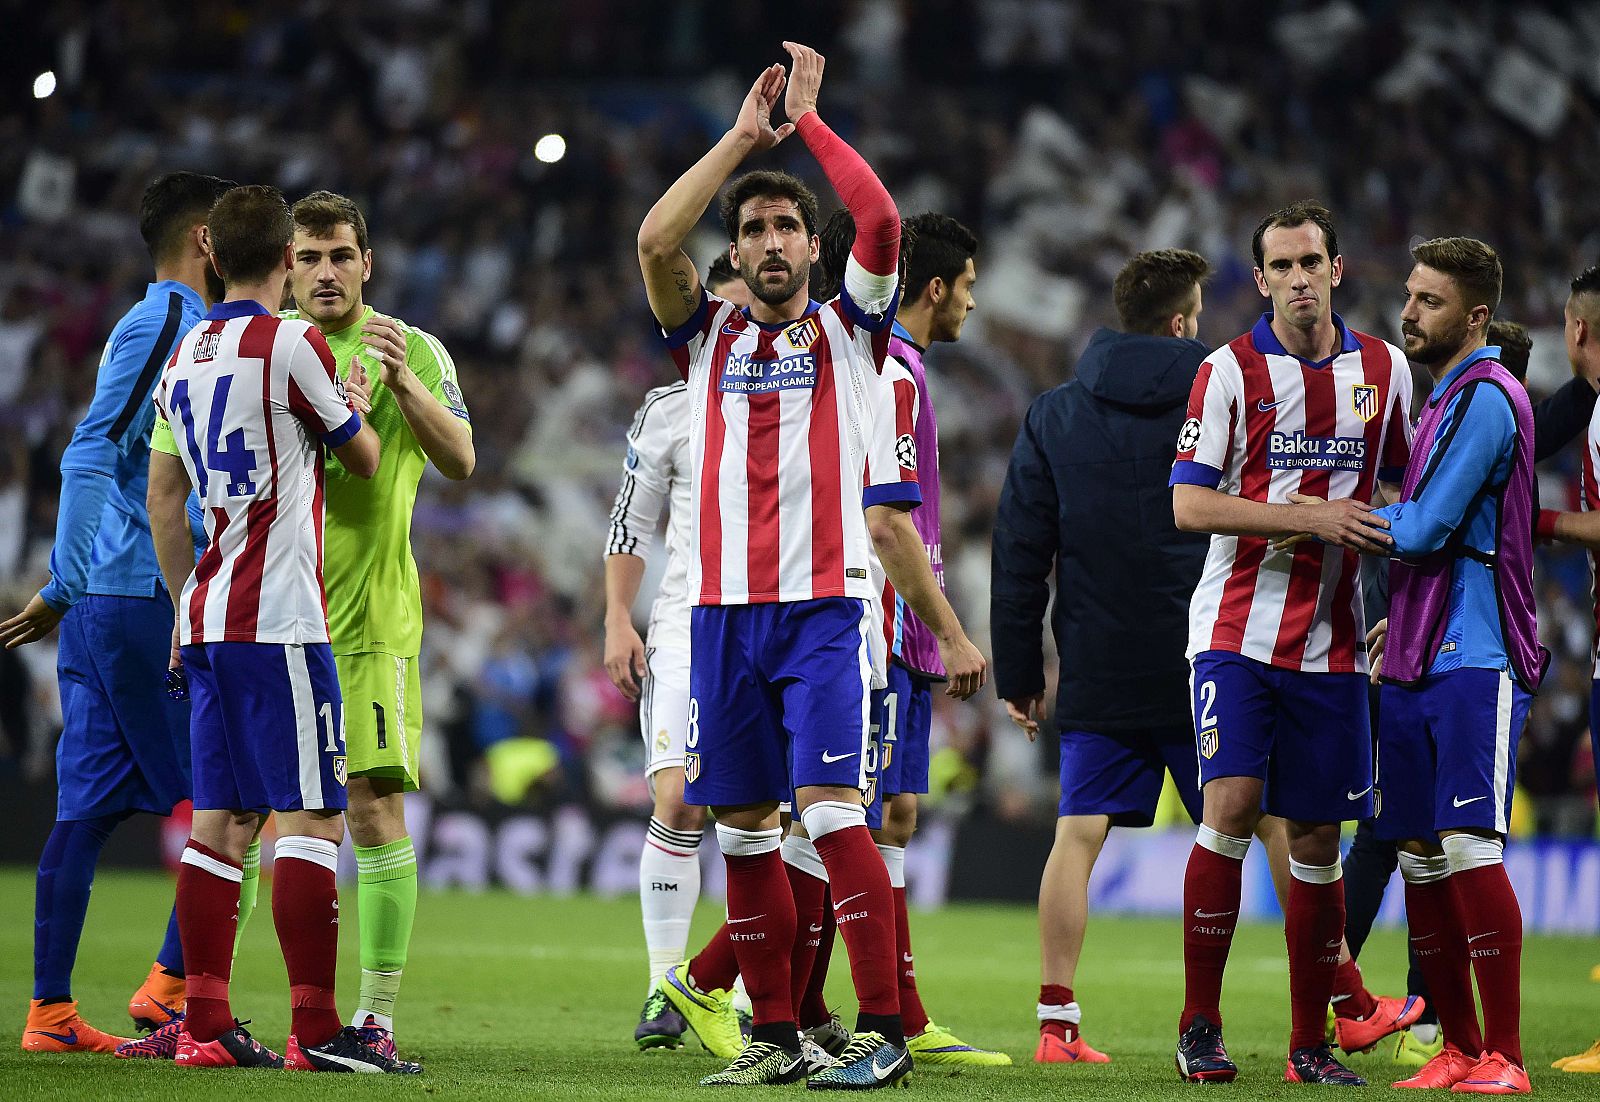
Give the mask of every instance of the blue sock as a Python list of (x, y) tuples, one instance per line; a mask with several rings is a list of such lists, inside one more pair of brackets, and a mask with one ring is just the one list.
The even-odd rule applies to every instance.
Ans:
[(165, 971), (174, 976), (181, 977), (185, 975), (176, 903), (171, 913), (163, 944), (155, 960)]
[(40, 857), (36, 885), (35, 965), (34, 999), (63, 1001), (71, 996), (71, 976), (87, 911), (96, 863), (110, 832), (122, 817), (114, 815), (85, 820), (57, 821)]

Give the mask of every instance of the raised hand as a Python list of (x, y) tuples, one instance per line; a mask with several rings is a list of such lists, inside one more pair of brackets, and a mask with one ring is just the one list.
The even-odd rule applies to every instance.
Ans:
[(371, 412), (371, 385), (359, 356), (352, 356), (350, 372), (344, 383), (346, 393), (357, 412), (365, 415)]
[(784, 89), (786, 78), (783, 65), (774, 63), (759, 76), (744, 99), (733, 129), (742, 138), (752, 143), (754, 151), (770, 149), (789, 136), (795, 130), (792, 121), (774, 129), (771, 120), (771, 113)]
[(380, 382), (391, 390), (397, 390), (400, 376), (409, 370), (406, 361), (407, 347), (405, 333), (393, 319), (375, 315), (363, 324), (361, 341), (378, 355), (380, 363)]
[(816, 110), (825, 62), (825, 58), (812, 48), (796, 42), (784, 41), (783, 47), (790, 55), (792, 62), (785, 100), (785, 113), (791, 124), (807, 112)]

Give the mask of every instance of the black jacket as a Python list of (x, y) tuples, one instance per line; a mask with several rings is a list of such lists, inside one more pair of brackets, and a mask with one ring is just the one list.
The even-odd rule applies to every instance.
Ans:
[(1127, 334), (1100, 328), (1079, 361), (1075, 378), (1035, 399), (1019, 433), (1001, 496), (993, 543), (991, 624), (994, 681), (1001, 699), (1017, 699), (1044, 690), (1042, 632), (1050, 570), (1055, 569), (1057, 597), (1050, 619), (1062, 666), (1054, 716), (1059, 728), (1110, 731), (1190, 725), (1187, 644), (1189, 602), (1203, 569), (1210, 537), (1175, 529), (1168, 479), (1191, 385), (1210, 348), (1198, 341)]

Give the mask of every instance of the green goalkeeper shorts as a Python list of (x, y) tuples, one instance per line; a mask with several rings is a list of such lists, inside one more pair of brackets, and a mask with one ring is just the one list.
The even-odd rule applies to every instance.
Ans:
[(335, 655), (344, 708), (346, 749), (349, 775), (379, 777), (403, 781), (406, 792), (419, 789), (422, 722), (418, 660), (380, 652)]

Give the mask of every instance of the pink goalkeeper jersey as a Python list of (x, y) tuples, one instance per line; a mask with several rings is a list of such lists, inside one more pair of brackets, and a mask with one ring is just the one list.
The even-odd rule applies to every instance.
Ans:
[(181, 459), (201, 500), (209, 543), (179, 600), (180, 642), (184, 645), (215, 642), (314, 643), (329, 641), (322, 573), (324, 446), (337, 447), (354, 437), (362, 424), (346, 396), (324, 337), (308, 322), (275, 318), (254, 301), (218, 304), (182, 341), (167, 364), (153, 399), (162, 417), (171, 423)]
[[(1412, 379), (1401, 350), (1381, 340), (1347, 329), (1335, 315), (1340, 347), (1331, 359), (1315, 364), (1289, 354), (1271, 331), (1269, 313), (1250, 331), (1211, 354), (1198, 370), (1170, 482), (1204, 485), (1251, 500), (1285, 504), (1290, 493), (1371, 501), (1377, 481), (1399, 483), (1409, 455)], [(1213, 535), (1202, 578), (1191, 600), (1189, 656), (1212, 649), (1234, 652), (1277, 667), (1310, 672), (1366, 672), (1365, 627), (1357, 553), (1308, 539), (1278, 552), (1263, 537)]]
[(689, 561), (688, 598), (697, 606), (789, 602), (837, 596), (873, 599), (869, 540), (863, 509), (863, 487), (873, 422), (872, 396), (886, 350), (893, 310), (870, 316), (845, 291), (825, 304), (812, 303), (801, 319), (779, 326), (761, 326), (728, 302), (704, 293), (695, 315), (664, 339), (687, 384), (691, 402), (691, 502), (695, 536)]

